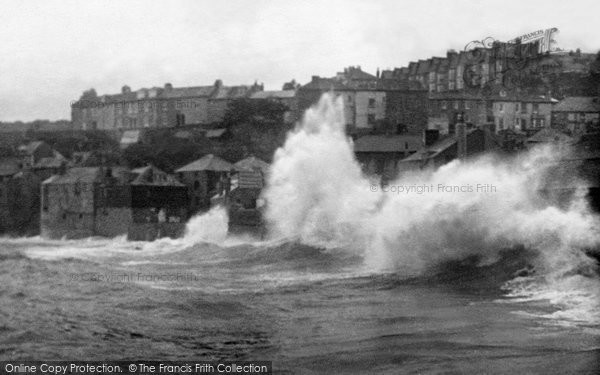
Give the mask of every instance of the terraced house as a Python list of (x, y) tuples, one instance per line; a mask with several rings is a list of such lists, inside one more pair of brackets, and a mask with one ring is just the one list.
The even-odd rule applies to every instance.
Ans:
[(214, 85), (176, 88), (169, 83), (161, 87), (143, 88), (133, 92), (129, 86), (123, 86), (120, 94), (104, 95), (98, 95), (94, 89), (85, 91), (79, 99), (72, 104), (71, 115), (74, 129), (117, 131), (121, 133), (124, 131), (147, 128), (165, 128), (188, 125), (208, 124), (221, 121), (230, 101), (239, 98), (249, 97), (254, 93), (263, 90), (263, 86), (256, 83), (252, 85), (225, 86), (221, 80), (216, 80)]

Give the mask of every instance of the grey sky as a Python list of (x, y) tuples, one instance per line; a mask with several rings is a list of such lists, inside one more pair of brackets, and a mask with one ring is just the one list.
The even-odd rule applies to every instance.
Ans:
[(171, 83), (175, 86), (210, 85), (219, 77), (227, 85), (264, 82), (267, 89), (279, 89), (283, 83), (293, 78), (302, 83), (307, 82), (312, 75), (331, 76), (347, 65), (360, 65), (367, 71), (403, 66), (412, 60), (445, 54), (448, 48), (462, 49), (470, 40), (492, 36), (503, 41), (541, 28), (556, 27), (561, 31), (557, 39), (561, 48), (596, 52), (600, 47), (600, 30), (597, 26), (598, 1), (512, 1), (431, 1), (325, 0), (307, 1), (295, 0), (197, 1), (0, 1), (0, 121), (70, 118), (69, 102), (79, 97), (83, 90), (94, 87), (99, 94), (118, 92), (124, 83), (135, 89)]

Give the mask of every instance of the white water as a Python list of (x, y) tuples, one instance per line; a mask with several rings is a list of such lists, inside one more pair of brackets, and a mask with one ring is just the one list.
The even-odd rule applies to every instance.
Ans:
[[(433, 185), (433, 192), (385, 192), (362, 174), (360, 166), (354, 157), (351, 140), (345, 136), (342, 100), (325, 94), (318, 105), (308, 110), (300, 126), (288, 136), (284, 146), (276, 152), (268, 186), (264, 195), (268, 204), (267, 219), (274, 237), (295, 239), (305, 244), (328, 248), (344, 248), (362, 255), (368, 268), (374, 272), (394, 270), (398, 272), (417, 273), (443, 260), (456, 259), (473, 254), (483, 256), (483, 262), (494, 262), (500, 249), (521, 245), (541, 252), (535, 268), (544, 280), (527, 284), (514, 284), (514, 295), (535, 299), (540, 298), (557, 305), (564, 303), (574, 305), (565, 298), (577, 291), (578, 315), (597, 316), (594, 311), (600, 310), (597, 291), (600, 287), (596, 276), (574, 277), (580, 270), (594, 268), (593, 262), (581, 250), (600, 246), (600, 219), (591, 213), (582, 194), (574, 198), (568, 209), (561, 209), (541, 199), (538, 194), (547, 170), (555, 164), (560, 155), (556, 149), (540, 148), (510, 159), (487, 156), (465, 162), (456, 160), (434, 171), (417, 172), (402, 176), (388, 186)], [(450, 192), (437, 190), (440, 184), (447, 186), (476, 186), (481, 183), (496, 186), (496, 192)]]
[[(540, 198), (536, 191), (542, 184), (545, 170), (553, 164), (560, 155), (551, 148), (538, 149), (512, 159), (501, 159), (488, 156), (466, 162), (454, 161), (434, 171), (425, 171), (403, 176), (389, 186), (434, 185), (435, 192), (382, 192), (378, 185), (362, 174), (360, 166), (354, 157), (352, 144), (345, 134), (342, 104), (326, 94), (315, 108), (310, 109), (297, 129), (289, 135), (284, 146), (277, 151), (265, 194), (268, 204), (267, 218), (272, 236), (266, 243), (227, 236), (227, 214), (224, 208), (218, 207), (189, 221), (184, 238), (178, 239), (161, 239), (150, 243), (128, 242), (123, 238), (111, 240), (65, 241), (18, 240), (30, 241), (28, 255), (52, 259), (68, 257), (103, 257), (112, 252), (134, 252), (142, 256), (155, 253), (180, 251), (199, 243), (215, 244), (220, 247), (235, 246), (243, 243), (265, 247), (291, 240), (318, 247), (344, 249), (364, 257), (365, 268), (357, 272), (396, 272), (408, 275), (423, 272), (427, 267), (449, 259), (457, 259), (473, 254), (483, 256), (482, 262), (493, 262), (502, 248), (523, 245), (540, 252), (535, 277), (517, 278), (506, 285), (513, 302), (543, 300), (558, 308), (555, 312), (538, 316), (552, 319), (600, 324), (600, 283), (592, 270), (593, 264), (583, 253), (582, 249), (600, 246), (600, 221), (590, 211), (582, 196), (576, 197), (568, 209), (559, 209)], [(437, 192), (438, 183), (448, 186), (487, 184), (496, 186), (497, 192)]]

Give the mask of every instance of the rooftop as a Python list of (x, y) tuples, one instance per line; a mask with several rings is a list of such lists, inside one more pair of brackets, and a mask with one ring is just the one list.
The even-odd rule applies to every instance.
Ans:
[(381, 135), (368, 135), (357, 139), (354, 143), (354, 152), (379, 152), (383, 153), (388, 152), (414, 152), (418, 150), (422, 147), (422, 137), (418, 135), (395, 135), (391, 136)]
[(233, 165), (221, 158), (212, 154), (209, 154), (176, 170), (176, 172), (188, 172), (205, 171), (228, 172), (233, 169)]
[(567, 97), (559, 102), (553, 109), (554, 112), (600, 112), (600, 99), (596, 97)]
[(147, 165), (147, 166), (135, 169), (130, 172), (135, 176), (131, 184), (134, 185), (142, 185), (165, 186), (175, 186), (184, 187), (185, 185), (176, 180), (174, 177), (151, 165)]

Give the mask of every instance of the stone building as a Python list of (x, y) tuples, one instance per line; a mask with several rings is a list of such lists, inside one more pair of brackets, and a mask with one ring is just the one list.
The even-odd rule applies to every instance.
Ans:
[(190, 204), (190, 214), (210, 208), (210, 198), (221, 193), (219, 190), (226, 189), (221, 183), (224, 179), (224, 177), (230, 174), (234, 170), (234, 166), (228, 162), (212, 154), (209, 154), (176, 170), (178, 179), (188, 187), (188, 197)]
[(422, 148), (423, 144), (422, 136), (418, 135), (368, 135), (357, 139), (354, 143), (354, 150), (357, 159), (361, 164), (364, 172), (370, 175), (376, 175), (381, 176), (383, 181), (389, 181), (395, 178), (397, 174), (398, 162)]
[[(476, 128), (469, 128), (462, 122), (457, 128), (457, 132), (452, 135), (444, 137), (432, 142), (406, 158), (399, 161), (397, 169), (399, 173), (403, 173), (411, 171), (427, 169), (435, 169), (457, 158), (467, 158), (473, 156), (498, 148), (499, 145), (488, 126), (484, 126)], [(462, 131), (458, 129), (462, 127)]]
[(251, 100), (268, 100), (277, 102), (282, 104), (286, 106), (287, 110), (284, 114), (284, 121), (289, 124), (294, 122), (297, 120), (298, 108), (296, 94), (296, 88), (292, 89), (275, 91), (258, 91), (252, 94), (250, 97)]
[(17, 152), (19, 156), (22, 160), (22, 168), (31, 168), (43, 158), (54, 157), (54, 151), (51, 146), (46, 143), (42, 141), (32, 141), (18, 147)]
[(490, 98), (493, 104), (493, 115), (496, 132), (508, 129), (532, 133), (551, 126), (552, 114), (552, 106), (559, 101), (548, 96), (514, 93), (501, 92)]
[(596, 132), (600, 132), (600, 98), (596, 97), (567, 97), (555, 105), (552, 109), (552, 126), (557, 129), (568, 132), (572, 134), (582, 134)]
[(34, 225), (39, 213), (39, 194), (40, 178), (30, 171), (22, 168), (22, 159), (18, 157), (5, 157), (0, 159), (0, 233), (29, 234), (37, 233)]
[(133, 92), (129, 86), (122, 86), (121, 93), (110, 95), (99, 95), (92, 89), (84, 92), (80, 99), (72, 104), (71, 116), (74, 129), (115, 131), (120, 135), (123, 131), (147, 128), (167, 128), (186, 125), (208, 124), (221, 121), (230, 101), (242, 97), (249, 97), (252, 93), (263, 90), (263, 86), (258, 84), (243, 86), (225, 86), (221, 80), (216, 80), (212, 86), (203, 86), (175, 88), (169, 82), (162, 87), (143, 88)]
[(182, 234), (187, 217), (187, 194), (185, 186), (167, 174), (151, 166), (131, 171), (120, 167), (83, 167), (71, 168), (49, 178), (42, 183), (42, 195), (40, 228), (42, 236), (49, 238), (80, 238), (94, 236), (114, 237), (124, 235), (137, 240), (150, 240), (164, 236), (174, 237)]
[(310, 82), (300, 87), (297, 92), (298, 104), (298, 110), (302, 113), (308, 108), (316, 103), (324, 93), (331, 92), (342, 98), (344, 105), (344, 115), (349, 133), (355, 135), (367, 134), (375, 132), (382, 128), (393, 128), (395, 133), (399, 129), (412, 129), (417, 133), (425, 127), (426, 117), (424, 103), (426, 99), (422, 90), (410, 90), (410, 85), (399, 85), (394, 79), (383, 79), (364, 72), (358, 67), (349, 67), (332, 78), (322, 78), (314, 75)]

